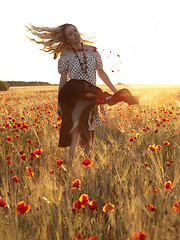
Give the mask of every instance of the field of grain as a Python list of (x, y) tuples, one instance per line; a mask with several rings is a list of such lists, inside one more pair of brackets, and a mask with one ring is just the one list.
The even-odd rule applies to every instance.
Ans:
[[(68, 148), (57, 148), (58, 142), (61, 120), (56, 114), (57, 86), (47, 87), (27, 87), (11, 88), (6, 92), (0, 92), (0, 227), (0, 240), (75, 240), (79, 239), (88, 240), (178, 240), (180, 236), (180, 133), (179, 125), (180, 101), (180, 85), (158, 85), (154, 86), (148, 85), (117, 85), (118, 89), (126, 87), (135, 95), (139, 97), (140, 105), (129, 106), (125, 103), (118, 103), (112, 107), (104, 106), (107, 110), (107, 117), (100, 115), (102, 125), (96, 128), (93, 146), (88, 156), (83, 153), (81, 149), (77, 150), (73, 164), (73, 172), (69, 171), (68, 164)], [(108, 90), (105, 86), (101, 86), (104, 90)]]

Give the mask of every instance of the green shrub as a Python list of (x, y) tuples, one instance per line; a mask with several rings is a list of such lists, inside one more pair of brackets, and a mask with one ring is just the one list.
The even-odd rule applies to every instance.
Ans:
[(0, 80), (0, 91), (7, 91), (9, 89), (9, 85), (5, 82)]

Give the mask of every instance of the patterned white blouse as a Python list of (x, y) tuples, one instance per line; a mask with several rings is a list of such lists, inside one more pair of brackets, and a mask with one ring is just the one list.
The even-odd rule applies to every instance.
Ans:
[[(97, 51), (95, 47), (94, 50), (88, 51), (85, 50), (85, 53), (87, 61), (87, 73), (83, 73), (77, 57), (74, 52), (66, 54), (64, 54), (62, 53), (58, 62), (58, 70), (60, 74), (67, 73), (69, 78), (72, 79), (86, 80), (94, 85), (96, 85), (96, 70), (104, 68), (103, 67), (103, 65), (101, 57), (98, 51)], [(83, 62), (83, 54), (81, 51), (76, 53), (78, 55), (81, 62)]]
[[(87, 61), (87, 73), (84, 73), (81, 68), (79, 61), (83, 62), (83, 52), (78, 50), (77, 54), (79, 58), (79, 60), (73, 51), (69, 53), (65, 54), (61, 53), (58, 63), (58, 71), (61, 75), (67, 73), (69, 79), (74, 79), (85, 80), (94, 85), (96, 85), (96, 70), (101, 69), (103, 68), (103, 64), (102, 61), (101, 56), (94, 46), (92, 47), (90, 51), (87, 51), (85, 46), (84, 45), (84, 49)], [(92, 111), (90, 114), (89, 119), (88, 125), (89, 123), (89, 131), (94, 130), (96, 125), (101, 125), (98, 112), (98, 106), (95, 106), (95, 113), (93, 119), (92, 124), (90, 124), (92, 115)], [(100, 105), (100, 112), (104, 115), (106, 116), (106, 113), (102, 105)]]

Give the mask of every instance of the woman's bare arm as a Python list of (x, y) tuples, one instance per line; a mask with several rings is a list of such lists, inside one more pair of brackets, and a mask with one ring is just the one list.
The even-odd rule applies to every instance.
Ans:
[(103, 69), (99, 69), (101, 70), (97, 70), (98, 75), (103, 81), (113, 92), (114, 93), (116, 93), (118, 91), (114, 86), (110, 80), (108, 76), (104, 71)]

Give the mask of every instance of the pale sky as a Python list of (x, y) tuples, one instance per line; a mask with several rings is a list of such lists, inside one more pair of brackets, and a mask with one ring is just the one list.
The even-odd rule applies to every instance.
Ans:
[[(60, 76), (57, 70), (57, 60), (53, 60), (53, 56), (41, 51), (36, 43), (29, 41), (26, 37), (27, 33), (24, 25), (31, 23), (34, 25), (39, 25), (55, 27), (65, 23), (71, 23), (77, 26), (78, 30), (82, 33), (91, 37), (95, 37), (96, 41), (94, 44), (102, 55), (102, 59), (104, 63), (104, 69), (114, 84), (119, 82), (129, 84), (180, 84), (180, 5), (180, 0), (113, 0), (109, 1), (93, 0), (89, 1), (79, 0), (29, 0), (9, 0), (1, 2), (0, 27), (1, 34), (0, 43), (0, 80), (31, 81), (43, 81), (53, 83), (59, 83)], [(98, 79), (97, 83), (101, 85), (102, 81)], [(116, 57), (119, 53), (120, 58)]]

